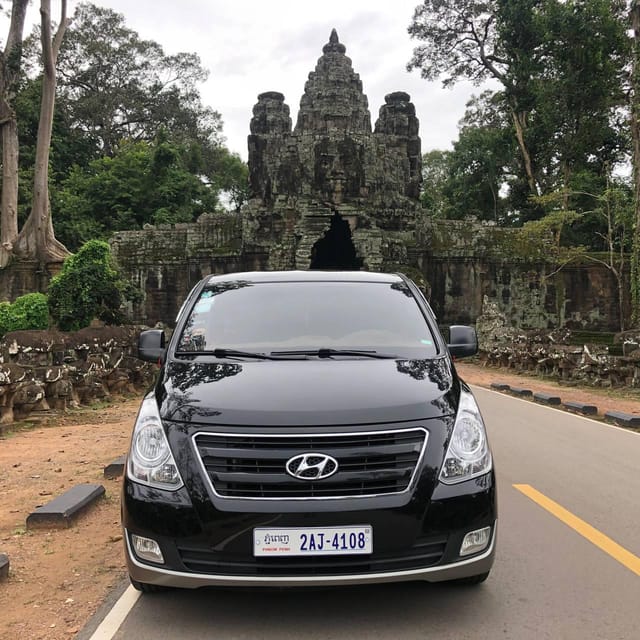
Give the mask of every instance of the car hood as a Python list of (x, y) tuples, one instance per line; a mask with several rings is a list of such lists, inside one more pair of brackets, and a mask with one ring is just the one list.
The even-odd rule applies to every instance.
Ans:
[(455, 414), (459, 392), (459, 383), (447, 357), (428, 360), (395, 360), (331, 359), (241, 362), (169, 361), (163, 368), (156, 392), (161, 418), (172, 421), (224, 425), (265, 426), (314, 426), (381, 423), (421, 420)]

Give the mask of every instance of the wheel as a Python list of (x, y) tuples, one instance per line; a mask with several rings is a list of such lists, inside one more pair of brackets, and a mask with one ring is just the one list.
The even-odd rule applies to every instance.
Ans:
[(158, 585), (146, 583), (143, 583), (133, 579), (130, 575), (129, 578), (132, 586), (137, 590), (143, 593), (157, 593), (166, 590), (166, 587)]
[(486, 571), (488, 572), (454, 580), (451, 581), (452, 584), (465, 585), (471, 586), (480, 584), (487, 580), (490, 572)]

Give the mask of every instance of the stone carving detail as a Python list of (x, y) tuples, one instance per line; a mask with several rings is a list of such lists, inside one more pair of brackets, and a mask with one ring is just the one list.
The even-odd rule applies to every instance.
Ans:
[(497, 344), (512, 342), (517, 334), (516, 330), (508, 325), (505, 315), (499, 309), (498, 305), (492, 300), (491, 302), (486, 294), (483, 299), (483, 303), (482, 314), (476, 319), (476, 329), (479, 346), (482, 348), (488, 349)]
[(640, 388), (640, 353), (622, 356), (610, 355), (607, 346), (589, 344), (577, 345), (565, 344), (570, 338), (570, 331), (565, 329), (552, 332), (531, 331), (517, 333), (511, 341), (496, 341), (492, 343), (480, 344), (478, 359), (483, 366), (506, 368), (519, 373), (536, 374), (544, 378), (556, 380), (562, 384), (571, 385), (578, 384), (604, 388)]
[[(264, 202), (271, 202), (273, 188), (287, 192), (290, 185), (286, 172), (280, 171), (281, 167), (287, 164), (282, 162), (281, 157), (284, 151), (283, 142), (285, 135), (291, 133), (291, 119), (289, 113), (289, 108), (284, 102), (284, 96), (277, 92), (268, 92), (258, 95), (258, 103), (254, 106), (252, 119), (250, 123), (251, 134), (248, 140), (249, 154), (250, 186), (252, 193), (258, 195)], [(272, 184), (274, 177), (277, 181), (276, 186)], [(279, 178), (283, 178), (281, 185)]]
[[(293, 127), (290, 109), (282, 93), (271, 91), (260, 94), (253, 110), (248, 140), (251, 199), (239, 214), (205, 214), (196, 222), (116, 233), (111, 240), (113, 252), (124, 273), (144, 292), (144, 299), (130, 308), (133, 323), (172, 323), (184, 297), (203, 275), (238, 271), (322, 268), (341, 268), (402, 271), (421, 284), (442, 324), (474, 323), (483, 312), (483, 298), (486, 294), (509, 326), (544, 329), (562, 325), (612, 330), (620, 326), (616, 288), (610, 272), (598, 264), (567, 266), (561, 270), (539, 253), (531, 254), (514, 231), (470, 220), (438, 220), (422, 208), (418, 199), (421, 177), (421, 153), (418, 121), (409, 94), (399, 91), (389, 93), (380, 107), (374, 129), (362, 83), (334, 29), (307, 81)], [(19, 293), (43, 288), (14, 273)], [(484, 342), (492, 339), (496, 318), (487, 318)]]
[[(383, 248), (412, 239), (421, 181), (421, 153), (418, 121), (408, 93), (396, 92), (387, 96), (374, 132), (362, 83), (334, 28), (314, 70), (309, 75), (301, 100), (295, 128), (291, 130), (290, 112), (281, 93), (273, 92), (260, 94), (254, 108), (248, 140), (251, 198), (243, 213), (243, 248), (248, 251), (264, 250), (269, 256), (268, 267), (274, 269), (326, 267), (381, 269), (394, 263)], [(335, 214), (349, 223), (350, 237), (340, 238), (340, 246), (352, 241), (356, 259), (345, 257), (346, 263), (340, 264), (341, 255), (332, 256), (334, 265), (314, 264), (314, 249), (336, 225)], [(348, 257), (354, 253), (347, 247)]]
[(59, 410), (119, 394), (138, 392), (147, 388), (155, 376), (156, 365), (138, 360), (136, 348), (140, 326), (87, 328), (74, 333), (62, 333), (58, 331), (19, 331), (7, 333), (0, 342), (0, 426), (24, 418), (34, 411)]
[(363, 92), (363, 86), (358, 74), (353, 71), (351, 59), (345, 55), (346, 47), (338, 41), (337, 31), (333, 29), (329, 42), (323, 48), (323, 56), (318, 60), (315, 70), (309, 74), (301, 100), (296, 127), (296, 133), (314, 136), (319, 134), (334, 136), (339, 131), (352, 134), (371, 134), (371, 123), (367, 99)]
[(419, 198), (422, 178), (421, 171), (421, 144), (419, 136), (419, 123), (415, 113), (415, 107), (410, 101), (409, 94), (402, 92), (395, 92), (385, 96), (385, 104), (380, 108), (379, 117), (375, 127), (375, 134), (387, 136), (387, 150), (393, 150), (393, 154), (385, 156), (387, 172), (399, 172), (396, 182), (405, 183), (405, 196), (412, 198)]

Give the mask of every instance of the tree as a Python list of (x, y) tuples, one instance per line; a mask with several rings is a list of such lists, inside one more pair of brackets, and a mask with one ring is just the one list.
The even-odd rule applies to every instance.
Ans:
[(531, 106), (530, 78), (540, 63), (536, 54), (540, 39), (534, 8), (541, 4), (541, 0), (425, 0), (415, 11), (409, 30), (411, 36), (426, 43), (415, 48), (407, 69), (420, 69), (422, 77), (429, 80), (442, 78), (444, 87), (451, 86), (461, 79), (466, 79), (478, 84), (489, 79), (499, 82), (503, 87), (510, 115), (515, 131), (531, 193), (538, 193), (533, 163), (527, 141), (528, 116)]
[(61, 18), (56, 33), (52, 37), (52, 26), (50, 0), (41, 0), (40, 10), (41, 20), (41, 38), (43, 61), (42, 94), (34, 173), (33, 205), (30, 214), (15, 243), (15, 251), (20, 257), (38, 260), (41, 264), (63, 260), (69, 253), (66, 248), (56, 240), (52, 223), (49, 193), (49, 158), (54, 112), (56, 84), (56, 61), (67, 25), (67, 0), (61, 0)]
[(153, 41), (141, 39), (138, 33), (126, 27), (124, 16), (112, 10), (83, 2), (77, 8), (61, 49), (58, 66), (60, 79), (59, 86), (61, 99), (65, 101), (73, 126), (97, 141), (103, 155), (113, 156), (122, 140), (153, 140), (161, 128), (167, 129), (174, 140), (182, 142), (197, 140), (203, 147), (220, 145), (221, 114), (202, 105), (197, 87), (208, 75), (196, 53), (165, 54), (161, 45)]
[(609, 270), (616, 280), (618, 297), (620, 324), (620, 331), (625, 331), (624, 295), (625, 287), (624, 274), (627, 255), (631, 247), (631, 243), (633, 224), (633, 202), (632, 191), (622, 179), (608, 181), (607, 188), (601, 195), (592, 195), (596, 202), (595, 213), (603, 219), (606, 226), (606, 233), (601, 235), (606, 247), (605, 259), (587, 254), (587, 258), (602, 265)]
[[(572, 184), (572, 175), (589, 171), (600, 176), (602, 190), (606, 179), (606, 166), (612, 165), (625, 149), (617, 115), (623, 105), (622, 74), (628, 55), (628, 41), (623, 20), (624, 0), (426, 0), (416, 10), (409, 32), (424, 43), (415, 49), (409, 68), (418, 68), (426, 79), (442, 78), (447, 87), (463, 78), (478, 83), (491, 79), (501, 84), (502, 111), (509, 119), (519, 148), (521, 165), (517, 175), (529, 186), (526, 192), (517, 185), (511, 196), (518, 195), (523, 221), (543, 212), (527, 207), (529, 197), (560, 190), (567, 194), (576, 190)], [(574, 207), (568, 201), (564, 208)]]
[(544, 36), (540, 46), (540, 53), (545, 63), (536, 78), (535, 91), (536, 96), (534, 126), (535, 149), (539, 166), (545, 169), (541, 182), (543, 193), (562, 189), (566, 194), (581, 190), (572, 184), (573, 175), (582, 172), (589, 172), (600, 177), (600, 191), (605, 189), (610, 167), (618, 161), (625, 150), (626, 141), (616, 114), (625, 104), (623, 89), (624, 68), (629, 54), (629, 42), (624, 21), (624, 2), (620, 0), (569, 0), (565, 2), (554, 1), (546, 3), (543, 22)]
[(97, 318), (111, 324), (117, 324), (122, 320), (121, 307), (124, 301), (133, 294), (129, 286), (122, 278), (112, 259), (109, 245), (105, 242), (93, 240), (82, 246), (79, 251), (66, 259), (59, 274), (52, 279), (49, 289), (48, 303), (51, 316), (62, 330), (69, 331), (79, 329), (89, 325), (92, 319)]
[(145, 224), (192, 222), (202, 213), (215, 211), (218, 204), (218, 188), (203, 181), (190, 164), (194, 162), (190, 148), (171, 142), (163, 132), (152, 144), (144, 141), (122, 143), (114, 157), (107, 156), (91, 161), (87, 167), (74, 166), (69, 176), (61, 185), (53, 201), (57, 212), (56, 231), (70, 248), (75, 249), (91, 238), (106, 239), (117, 230), (140, 229)]
[(630, 18), (632, 29), (631, 67), (629, 96), (630, 104), (630, 126), (632, 141), (632, 158), (634, 189), (634, 226), (631, 265), (631, 305), (632, 325), (637, 328), (640, 324), (640, 0), (632, 0), (630, 10)]
[(485, 91), (480, 96), (474, 97), (468, 102), (465, 114), (459, 125), (459, 135), (449, 159), (449, 178), (444, 191), (450, 203), (451, 217), (460, 218), (470, 215), (499, 224), (512, 224), (517, 216), (508, 215), (507, 185), (517, 171), (514, 167), (514, 160), (517, 156), (511, 128), (505, 117), (503, 104), (504, 96), (502, 92)]
[(23, 31), (28, 0), (13, 0), (12, 5), (10, 27), (4, 50), (0, 54), (0, 137), (2, 141), (2, 192), (0, 204), (0, 266), (5, 266), (18, 234), (17, 208), (18, 204), (18, 164), (19, 160), (18, 131), (14, 103), (21, 67)]
[[(58, 220), (66, 213), (59, 209), (58, 193), (74, 166), (85, 167), (100, 156), (96, 141), (72, 125), (65, 101), (57, 97), (52, 130), (49, 169), (49, 182), (51, 197), (52, 218), (56, 237), (69, 248), (64, 237), (59, 233)], [(33, 199), (33, 183), (42, 90), (42, 77), (24, 79), (15, 100), (15, 109), (17, 114), (20, 143), (19, 174), (18, 222), (19, 228), (24, 224), (30, 211)]]
[(37, 329), (47, 329), (49, 325), (49, 318), (48, 301), (47, 296), (41, 293), (30, 293), (19, 297), (12, 303), (5, 301), (0, 302), (0, 337), (10, 331), (28, 330)]
[(502, 185), (506, 183), (504, 159), (504, 138), (501, 131), (489, 128), (470, 127), (461, 131), (459, 138), (454, 144), (454, 148), (450, 158), (450, 178), (444, 191), (452, 205), (453, 218), (462, 218), (471, 215), (483, 220), (489, 220), (499, 224), (506, 224), (505, 201), (501, 194)]
[[(632, 233), (634, 220), (633, 209), (633, 190), (626, 179), (608, 176), (605, 188), (601, 193), (576, 192), (569, 194), (559, 191), (536, 198), (541, 207), (545, 208), (546, 215), (538, 220), (526, 222), (519, 231), (520, 240), (542, 249), (539, 257), (547, 260), (551, 259), (555, 260), (557, 267), (547, 278), (555, 274), (569, 264), (577, 260), (594, 262), (606, 268), (615, 279), (618, 297), (618, 310), (620, 321), (620, 331), (625, 331), (625, 270), (627, 259), (632, 243)], [(563, 236), (569, 229), (586, 216), (600, 217), (600, 227), (605, 230), (595, 232), (600, 238), (604, 249), (602, 253), (590, 251), (587, 247), (578, 245), (568, 245), (562, 241)], [(592, 210), (579, 212), (562, 208), (571, 196), (580, 196), (592, 203)]]
[(239, 212), (241, 208), (249, 199), (249, 190), (248, 167), (238, 154), (230, 152), (226, 147), (221, 145), (213, 149), (212, 156), (209, 160), (202, 163), (200, 173), (208, 171), (210, 184), (227, 200), (234, 211)]
[(517, 154), (512, 132), (502, 107), (503, 96), (501, 92), (484, 91), (480, 96), (475, 96), (468, 102), (464, 118), (459, 122), (459, 136), (451, 151), (433, 151), (423, 156), (423, 205), (434, 215), (441, 218), (462, 219), (471, 216), (500, 224), (514, 224), (519, 222), (519, 217), (509, 210), (509, 187), (513, 184)]
[(451, 152), (446, 150), (439, 150), (435, 149), (422, 155), (422, 186), (421, 201), (423, 206), (432, 217), (440, 219), (447, 218), (448, 201), (444, 193), (449, 177), (449, 161)]
[[(59, 81), (51, 142), (50, 168), (51, 205), (56, 236), (72, 250), (91, 238), (105, 238), (115, 230), (140, 228), (145, 223), (193, 221), (202, 212), (216, 210), (221, 192), (224, 201), (237, 211), (247, 198), (247, 166), (238, 156), (230, 153), (220, 140), (221, 120), (217, 112), (202, 106), (196, 84), (207, 76), (196, 55), (189, 54), (165, 55), (158, 43), (143, 40), (125, 25), (123, 16), (110, 10), (84, 3), (78, 6), (61, 46), (57, 63)], [(42, 80), (28, 78), (18, 98), (23, 146), (21, 169), (25, 176), (32, 172), (40, 116), (34, 103)], [(26, 68), (37, 69), (35, 35), (26, 40)], [(25, 187), (21, 192), (20, 211), (31, 195)]]

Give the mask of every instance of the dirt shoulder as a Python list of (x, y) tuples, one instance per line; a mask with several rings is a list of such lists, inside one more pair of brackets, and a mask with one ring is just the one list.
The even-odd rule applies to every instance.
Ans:
[[(55, 640), (73, 637), (95, 611), (111, 588), (125, 577), (119, 516), (120, 482), (103, 478), (103, 467), (126, 452), (139, 400), (135, 398), (110, 405), (74, 411), (63, 415), (40, 418), (39, 423), (10, 432), (0, 439), (0, 552), (8, 554), (10, 562), (9, 580), (0, 581), (0, 638), (40, 639)], [(70, 529), (25, 531), (25, 521), (29, 513), (78, 483), (97, 483), (105, 486), (106, 496)]]
[[(109, 592), (126, 577), (119, 520), (120, 480), (106, 480), (103, 476), (104, 467), (126, 451), (139, 400), (135, 398), (107, 405), (44, 418), (27, 429), (10, 432), (0, 439), (0, 553), (9, 554), (11, 566), (10, 578), (0, 583), (0, 639), (57, 640), (73, 638), (95, 612)], [(489, 387), (493, 381), (559, 395), (563, 401), (572, 400), (595, 404), (602, 414), (609, 409), (640, 415), (640, 393), (567, 387), (537, 378), (517, 375), (510, 371), (487, 368), (460, 362), (457, 367), (462, 377), (471, 384)], [(84, 482), (104, 484), (107, 495), (70, 529), (25, 531), (26, 516), (35, 508), (75, 485)]]

